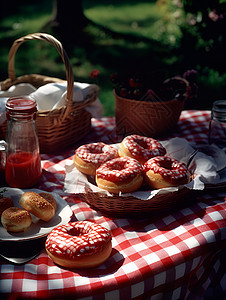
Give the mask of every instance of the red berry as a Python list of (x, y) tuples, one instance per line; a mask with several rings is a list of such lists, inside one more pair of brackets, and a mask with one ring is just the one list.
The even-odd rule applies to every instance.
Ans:
[(120, 96), (125, 97), (127, 94), (127, 89), (125, 88), (121, 88), (120, 91)]
[(89, 77), (93, 79), (97, 78), (100, 72), (99, 70), (95, 69), (89, 74)]
[(133, 94), (137, 97), (141, 96), (142, 92), (140, 89), (135, 89), (133, 92)]
[(141, 86), (141, 83), (139, 82), (140, 81), (132, 78), (131, 79), (130, 77), (129, 82), (130, 87), (135, 88), (137, 88)]

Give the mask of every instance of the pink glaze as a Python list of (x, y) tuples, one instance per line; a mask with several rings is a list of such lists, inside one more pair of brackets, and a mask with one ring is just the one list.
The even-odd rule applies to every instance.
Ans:
[(166, 151), (164, 147), (157, 140), (150, 138), (142, 136), (136, 135), (131, 135), (126, 137), (123, 141), (123, 143), (124, 147), (128, 149), (129, 151), (133, 156), (134, 157), (138, 159), (140, 157), (147, 161), (149, 159), (156, 156), (162, 156), (166, 154)]
[(118, 157), (118, 151), (113, 146), (104, 144), (105, 143), (99, 142), (97, 143), (93, 143), (84, 145), (79, 147), (75, 152), (76, 155), (80, 158), (86, 162), (95, 164), (100, 165), (105, 162), (114, 158)]
[(188, 170), (185, 164), (178, 161), (178, 160), (165, 156), (157, 156), (147, 161), (144, 165), (144, 171), (145, 173), (151, 170), (155, 173), (159, 174), (169, 182), (173, 182), (183, 178), (186, 178), (188, 175)]
[(109, 230), (102, 226), (88, 221), (79, 221), (77, 222), (73, 222), (66, 225), (62, 225), (54, 228), (50, 233), (47, 238), (46, 243), (46, 249), (55, 256), (72, 259), (84, 255), (91, 255), (100, 251), (105, 246), (107, 242), (111, 240), (111, 236)]
[(141, 164), (136, 160), (132, 158), (128, 157), (119, 157), (112, 160), (108, 161), (99, 167), (96, 172), (96, 177), (104, 179), (113, 182), (120, 182), (122, 181), (131, 179), (135, 177), (136, 175), (141, 174), (143, 169)]

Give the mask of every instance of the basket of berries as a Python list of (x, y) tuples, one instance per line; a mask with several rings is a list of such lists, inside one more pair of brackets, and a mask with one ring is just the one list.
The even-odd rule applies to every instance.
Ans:
[[(128, 76), (119, 76), (118, 74), (114, 74), (111, 76), (111, 80), (114, 86), (115, 106), (116, 129), (118, 134), (125, 136), (131, 134), (136, 134), (153, 137), (158, 137), (165, 134), (171, 130), (177, 123), (184, 106), (185, 101), (189, 98), (193, 97), (196, 87), (194, 79), (196, 71), (187, 71), (183, 76), (178, 76), (172, 77), (154, 85), (150, 89), (150, 83), (140, 78)], [(189, 78), (193, 80), (191, 84)]]

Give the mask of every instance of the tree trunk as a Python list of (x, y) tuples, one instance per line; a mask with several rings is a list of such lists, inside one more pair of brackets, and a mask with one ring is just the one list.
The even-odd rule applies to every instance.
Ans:
[(66, 42), (75, 40), (82, 35), (83, 30), (86, 25), (88, 21), (83, 12), (82, 0), (55, 0), (54, 5), (53, 11), (53, 15), (51, 19), (50, 24), (53, 30), (58, 34), (60, 38)]

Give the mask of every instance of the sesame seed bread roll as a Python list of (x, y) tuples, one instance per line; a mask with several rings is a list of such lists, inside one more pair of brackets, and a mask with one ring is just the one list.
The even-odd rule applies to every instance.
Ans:
[(26, 230), (32, 224), (32, 220), (30, 214), (24, 209), (17, 207), (10, 207), (3, 211), (3, 212), (1, 216), (1, 221), (3, 226), (7, 231), (14, 232), (22, 232)]
[(55, 214), (55, 209), (53, 205), (48, 201), (40, 195), (32, 191), (28, 191), (23, 194), (20, 199), (19, 204), (25, 209), (32, 214), (44, 221), (48, 221), (52, 219)]
[(42, 192), (40, 193), (39, 194), (39, 195), (49, 202), (51, 204), (52, 204), (55, 210), (56, 213), (57, 207), (57, 203), (55, 199), (50, 193)]

